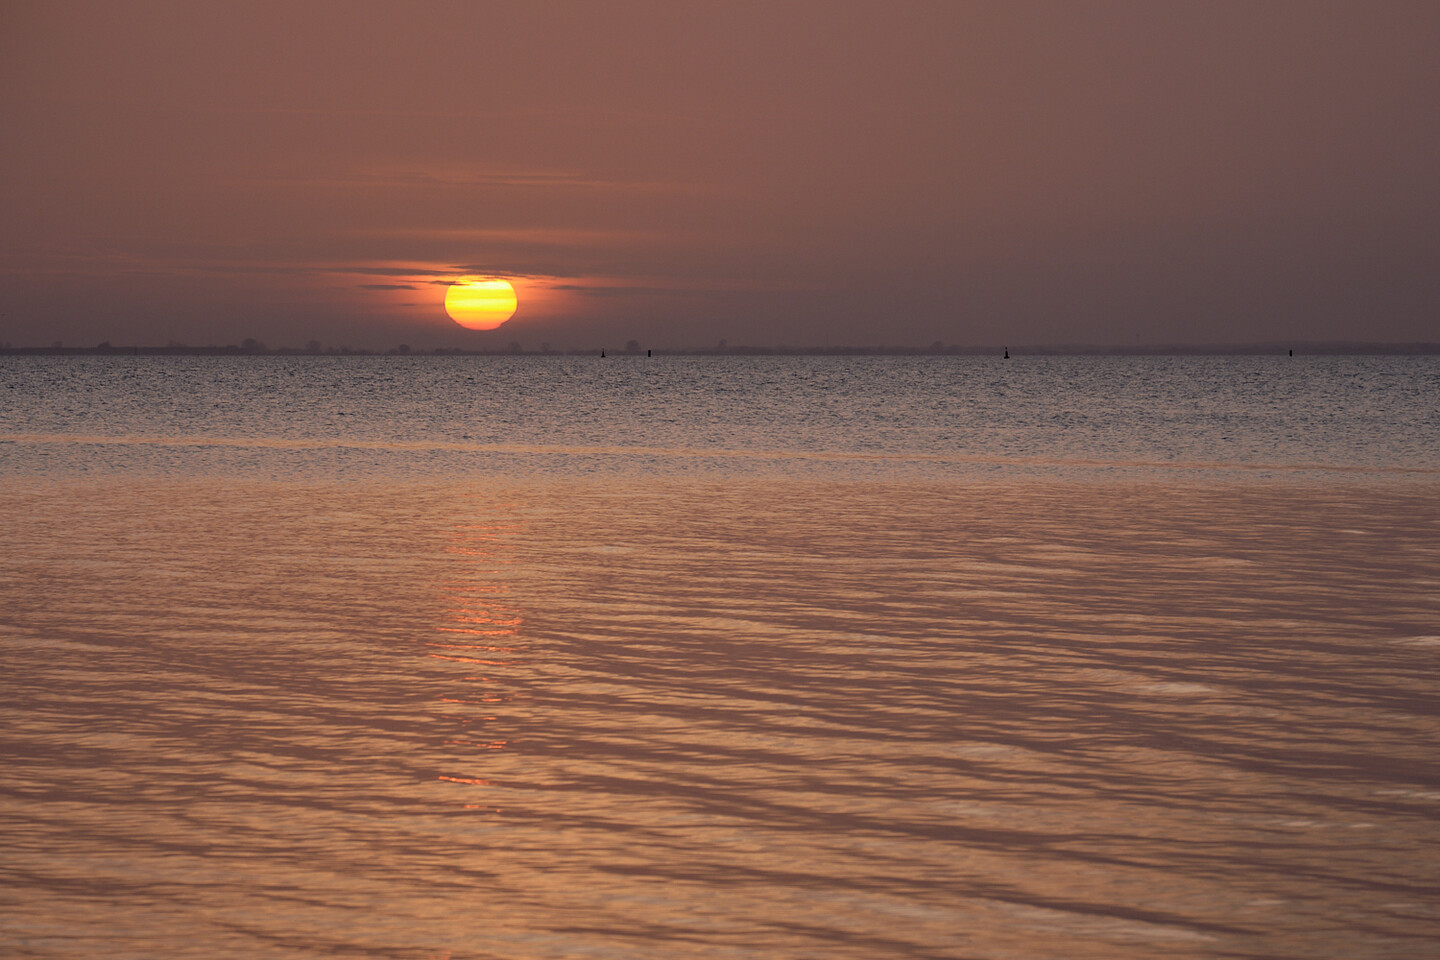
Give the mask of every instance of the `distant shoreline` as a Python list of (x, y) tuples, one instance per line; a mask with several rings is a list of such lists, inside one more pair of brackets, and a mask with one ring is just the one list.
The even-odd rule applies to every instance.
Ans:
[(1298, 341), (1237, 344), (1179, 345), (1090, 345), (1084, 344), (996, 346), (966, 346), (935, 344), (928, 347), (898, 346), (773, 347), (736, 345), (721, 348), (615, 349), (598, 346), (582, 349), (554, 350), (434, 348), (429, 350), (401, 345), (390, 349), (330, 348), (269, 348), (261, 344), (193, 346), (120, 346), (104, 343), (92, 347), (45, 346), (0, 346), (0, 356), (315, 356), (320, 357), (363, 356), (599, 356), (603, 352), (606, 357), (648, 356), (1004, 356), (1008, 349), (1009, 356), (1229, 356), (1298, 355), (1440, 355), (1440, 342), (1428, 342)]

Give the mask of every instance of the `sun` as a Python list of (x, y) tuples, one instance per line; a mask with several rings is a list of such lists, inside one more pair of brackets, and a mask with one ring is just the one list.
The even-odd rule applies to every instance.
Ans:
[(475, 280), (468, 279), (455, 282), (448, 287), (445, 298), (445, 308), (449, 316), (459, 325), (473, 330), (489, 330), (497, 328), (512, 317), (517, 307), (516, 294), (511, 284), (503, 279), (488, 278)]

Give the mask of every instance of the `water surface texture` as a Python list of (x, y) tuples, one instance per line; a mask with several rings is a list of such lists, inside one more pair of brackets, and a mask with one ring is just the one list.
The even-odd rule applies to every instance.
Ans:
[(27, 957), (869, 958), (1432, 957), (1440, 937), (1440, 434), (1438, 365), (1423, 358), (1100, 358), (998, 361), (960, 359), (406, 358), (9, 358), (0, 365), (0, 651), (0, 954)]
[[(10, 470), (91, 471), (106, 465), (194, 472), (218, 465), (222, 473), (278, 470), (280, 478), (413, 474), (418, 470), (542, 469), (547, 473), (603, 469), (709, 470), (698, 458), (745, 458), (747, 474), (778, 458), (784, 476), (814, 460), (879, 461), (878, 476), (918, 467), (943, 478), (1025, 468), (1032, 470), (1234, 468), (1424, 469), (1440, 474), (1440, 357), (1135, 357), (974, 358), (396, 357), (117, 358), (0, 358), (0, 442), (10, 441)], [(83, 440), (111, 445), (109, 450), (72, 449)]]

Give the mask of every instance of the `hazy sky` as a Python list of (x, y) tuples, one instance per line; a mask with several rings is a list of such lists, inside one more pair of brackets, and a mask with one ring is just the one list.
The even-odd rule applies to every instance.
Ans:
[[(20, 344), (231, 343), (252, 335), (272, 345), (439, 346), (584, 345), (839, 344), (1195, 343), (1287, 339), (1440, 339), (1440, 2), (1416, 2), (808, 2), (714, 3), (53, 2), (0, 2), (0, 339)], [(462, 330), (443, 313), (445, 283), (464, 274), (511, 277), (521, 301), (515, 319), (489, 334)]]

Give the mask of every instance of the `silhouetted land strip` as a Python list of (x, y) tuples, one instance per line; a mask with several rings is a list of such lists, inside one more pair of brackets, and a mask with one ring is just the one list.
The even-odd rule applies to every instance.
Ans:
[[(0, 355), (89, 356), (363, 356), (599, 356), (603, 349), (607, 357), (646, 356), (647, 350), (618, 350), (599, 346), (564, 350), (524, 350), (513, 345), (496, 349), (437, 348), (429, 350), (404, 346), (379, 351), (347, 347), (311, 348), (269, 348), (262, 344), (191, 346), (116, 346), (107, 342), (91, 347), (52, 346), (0, 346)], [(1296, 341), (1237, 344), (1181, 345), (1100, 345), (1078, 344), (1017, 346), (1008, 348), (1012, 356), (1165, 356), (1286, 355), (1291, 351), (1298, 355), (1440, 355), (1440, 342)], [(1003, 356), (1004, 346), (965, 346), (936, 343), (928, 347), (902, 346), (736, 346), (673, 349), (649, 348), (654, 356)]]

